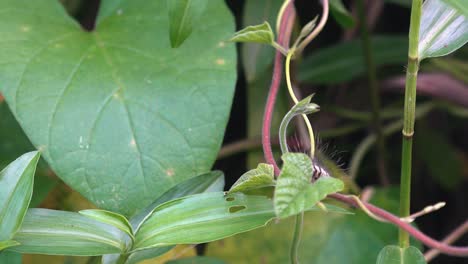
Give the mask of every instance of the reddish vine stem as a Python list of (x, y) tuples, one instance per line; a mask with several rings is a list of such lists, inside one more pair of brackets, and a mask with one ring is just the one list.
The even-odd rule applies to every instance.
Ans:
[[(275, 175), (279, 175), (280, 170), (274, 158), (271, 146), (271, 141), (270, 137), (272, 117), (277, 95), (281, 81), (282, 73), (283, 55), (277, 50), (275, 57), (273, 74), (265, 109), (262, 131), (262, 142), (265, 159), (268, 163), (274, 166), (275, 171)], [(455, 256), (468, 256), (468, 247), (462, 247), (452, 246), (442, 243), (431, 238), (407, 223), (403, 221), (398, 217), (384, 210), (366, 202), (362, 202), (369, 211), (406, 231), (412, 236), (427, 246), (438, 250), (443, 253)], [(278, 35), (278, 43), (284, 47), (288, 47), (294, 19), (295, 15), (293, 4), (294, 0), (291, 0), (286, 8), (281, 20)], [(336, 193), (328, 196), (328, 197), (347, 204), (354, 207), (358, 207), (356, 201), (352, 198), (345, 195)]]
[[(283, 69), (283, 53), (276, 51), (271, 85), (269, 91), (264, 114), (262, 130), (262, 144), (266, 162), (274, 166), (275, 175), (279, 175), (280, 170), (274, 158), (271, 146), (271, 125), (275, 103), (281, 82)], [(288, 47), (295, 17), (294, 0), (290, 0), (281, 19), (278, 35), (278, 43), (284, 47)]]
[[(458, 256), (468, 256), (468, 247), (462, 247), (452, 246), (442, 243), (431, 238), (415, 228), (408, 223), (404, 222), (398, 217), (384, 210), (366, 202), (362, 202), (367, 208), (370, 211), (374, 214), (396, 225), (407, 232), (416, 239), (420, 241), (427, 246), (438, 250), (449, 255)], [(353, 198), (345, 196), (346, 195), (336, 193), (329, 195), (329, 197), (353, 206), (358, 207), (357, 203)]]

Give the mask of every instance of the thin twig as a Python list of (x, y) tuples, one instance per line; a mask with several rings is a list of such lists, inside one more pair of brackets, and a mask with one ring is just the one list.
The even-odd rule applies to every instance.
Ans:
[[(451, 244), (460, 238), (466, 233), (468, 232), (468, 220), (466, 220), (462, 225), (458, 227), (441, 241), (446, 244)], [(436, 249), (431, 249), (425, 253), (424, 256), (427, 262), (429, 262), (433, 259), (438, 255), (440, 254), (440, 251)]]
[(327, 0), (323, 0), (322, 2), (323, 10), (321, 18), (319, 22), (319, 23), (309, 35), (300, 43), (296, 50), (299, 53), (320, 33), (324, 27), (328, 18), (329, 12), (329, 1)]

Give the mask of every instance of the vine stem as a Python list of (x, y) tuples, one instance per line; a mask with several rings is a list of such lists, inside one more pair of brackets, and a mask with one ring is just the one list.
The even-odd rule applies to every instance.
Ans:
[[(271, 85), (270, 86), (265, 108), (262, 129), (262, 144), (265, 160), (270, 164), (274, 166), (275, 175), (279, 175), (280, 170), (274, 158), (271, 146), (271, 123), (275, 104), (282, 76), (282, 67), (283, 57), (282, 52), (276, 51)], [(294, 4), (294, 0), (291, 0), (285, 8), (280, 20), (278, 36), (278, 43), (284, 47), (289, 46), (289, 42), (295, 18)]]
[[(459, 256), (468, 256), (468, 247), (458, 247), (445, 244), (435, 240), (429, 237), (409, 224), (403, 221), (398, 217), (389, 213), (386, 211), (370, 204), (363, 202), (369, 211), (406, 231), (411, 235), (429, 247), (434, 248), (445, 254)], [(267, 134), (263, 133), (262, 140), (265, 158), (267, 162), (275, 167), (275, 175), (279, 175), (280, 171), (273, 157), (273, 154), (271, 149), (270, 134), (271, 118), (279, 86), (279, 80), (281, 77), (281, 54), (277, 52), (275, 60), (273, 79), (266, 105), (265, 111), (265, 115), (262, 132), (269, 132)], [(289, 39), (292, 27), (291, 19), (282, 19), (280, 25), (280, 32), (277, 34), (282, 37), (289, 36), (285, 39)], [(352, 206), (358, 206), (354, 199), (341, 194), (336, 193), (328, 196), (329, 197)], [(284, 17), (294, 18), (294, 14), (292, 8), (293, 1), (291, 0), (285, 11)]]
[[(416, 95), (417, 77), (419, 65), (418, 51), (419, 33), (422, 8), (422, 0), (413, 0), (412, 4), (409, 34), (408, 66), (406, 77), (403, 130), (401, 171), (400, 192), (400, 216), (404, 218), (410, 215), (410, 202), (411, 180), (412, 150), (412, 146), (414, 130), (416, 103)], [(402, 249), (410, 246), (409, 234), (402, 228), (400, 228), (399, 235), (399, 244)]]
[[(290, 69), (291, 59), (295, 52), (295, 51), (294, 47), (293, 49), (289, 51), (286, 58), (285, 67), (285, 72), (288, 91), (291, 98), (296, 105), (299, 102), (293, 90), (292, 84), (291, 81)], [(307, 128), (309, 136), (310, 148), (310, 156), (313, 160), (313, 158), (315, 154), (315, 138), (313, 130), (310, 121), (307, 116), (308, 115), (302, 114), (302, 116)]]
[[(366, 202), (361, 201), (362, 204), (367, 207), (368, 210), (377, 216), (399, 227), (404, 230), (416, 239), (420, 241), (427, 246), (438, 250), (449, 255), (458, 256), (468, 256), (468, 247), (462, 247), (452, 246), (442, 243), (431, 238), (409, 224), (410, 223), (405, 222), (398, 217), (384, 210)], [(341, 194), (336, 193), (328, 196), (328, 197), (345, 203), (355, 207), (359, 207), (356, 201), (351, 197)]]

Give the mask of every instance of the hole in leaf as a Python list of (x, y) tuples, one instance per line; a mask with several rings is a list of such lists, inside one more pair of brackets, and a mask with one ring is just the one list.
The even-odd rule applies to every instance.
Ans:
[(236, 199), (233, 197), (228, 197), (227, 196), (226, 201), (233, 201)]
[(235, 213), (240, 211), (246, 209), (246, 206), (233, 206), (229, 208), (229, 212), (231, 213)]

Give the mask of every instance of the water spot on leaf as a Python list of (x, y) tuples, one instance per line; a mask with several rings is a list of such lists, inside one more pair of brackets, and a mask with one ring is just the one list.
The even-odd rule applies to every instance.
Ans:
[(219, 42), (218, 45), (219, 48), (221, 48), (225, 47), (225, 42)]
[(130, 142), (130, 146), (132, 147), (136, 147), (136, 142), (134, 138), (132, 138), (132, 140)]
[(123, 10), (122, 9), (118, 9), (117, 11), (117, 15), (119, 15), (119, 16), (123, 14)]
[(170, 168), (166, 170), (166, 175), (170, 177), (171, 177), (175, 175), (174, 169), (172, 168)]
[(216, 60), (216, 64), (219, 65), (225, 65), (225, 60), (220, 58)]
[(242, 205), (240, 206), (233, 206), (229, 208), (229, 212), (231, 213), (235, 213), (245, 209), (248, 207)]

